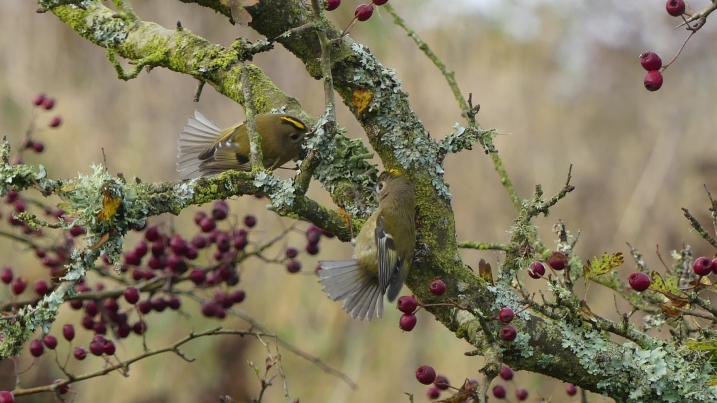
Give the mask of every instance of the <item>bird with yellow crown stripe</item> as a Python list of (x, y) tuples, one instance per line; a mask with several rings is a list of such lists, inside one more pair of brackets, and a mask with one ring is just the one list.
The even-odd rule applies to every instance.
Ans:
[[(250, 171), (250, 144), (246, 126), (243, 122), (225, 129), (221, 129), (201, 112), (197, 110), (194, 117), (190, 117), (179, 138), (177, 169), (181, 174), (182, 180), (215, 175), (228, 170)], [(302, 143), (308, 132), (306, 125), (299, 119), (289, 114), (258, 114), (255, 119), (257, 133), (261, 136), (261, 144), (264, 168), (273, 170), (298, 157), (301, 150)]]
[(321, 261), (318, 273), (324, 291), (333, 301), (344, 301), (343, 309), (354, 318), (371, 320), (374, 316), (382, 317), (384, 312), (383, 301), (385, 294), (390, 302), (394, 301), (398, 295), (409, 272), (416, 240), (415, 227), (415, 192), (411, 181), (396, 170), (388, 170), (380, 174), (376, 189), (379, 207), (365, 222), (356, 239), (354, 259), (337, 261)]

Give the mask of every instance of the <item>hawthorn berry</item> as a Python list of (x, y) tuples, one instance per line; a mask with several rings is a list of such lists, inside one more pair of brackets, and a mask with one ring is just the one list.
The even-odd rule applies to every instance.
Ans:
[(83, 316), (81, 320), (82, 327), (88, 330), (92, 330), (94, 326), (94, 321), (92, 317), (90, 316)]
[(200, 225), (201, 221), (208, 215), (203, 211), (198, 211), (194, 216), (194, 222), (198, 225)]
[(326, 11), (332, 11), (336, 9), (340, 6), (341, 2), (341, 0), (327, 0), (326, 5)]
[(44, 150), (44, 143), (38, 141), (34, 141), (32, 146), (33, 150), (37, 153), (42, 153)]
[(566, 392), (569, 396), (573, 396), (577, 394), (578, 391), (576, 386), (570, 383), (569, 382), (566, 386)]
[(636, 291), (641, 292), (647, 290), (651, 284), (651, 280), (645, 273), (639, 272), (635, 272), (629, 275), (628, 281), (631, 287)]
[(137, 304), (137, 309), (143, 314), (148, 314), (152, 309), (152, 303), (148, 300), (143, 300)]
[(192, 260), (196, 259), (198, 256), (198, 251), (196, 247), (192, 244), (188, 244), (185, 252), (184, 255), (187, 259)]
[(203, 232), (208, 233), (212, 231), (216, 228), (216, 221), (208, 217), (206, 217), (201, 220), (200, 224), (199, 224), (202, 231)]
[(13, 272), (11, 268), (3, 268), (0, 272), (0, 279), (3, 283), (8, 284), (12, 283), (13, 277)]
[(41, 341), (36, 339), (37, 340), (32, 340), (29, 346), (29, 348), (30, 352), (33, 357), (39, 357), (43, 354), (44, 350), (44, 347)]
[(56, 337), (52, 335), (49, 334), (44, 336), (43, 341), (44, 345), (49, 349), (54, 350), (58, 343), (58, 341)]
[(44, 280), (39, 279), (41, 280), (37, 280), (34, 284), (34, 289), (37, 295), (39, 296), (43, 296), (49, 293), (49, 289), (50, 291), (49, 284)]
[(187, 246), (187, 244), (185, 240), (179, 235), (175, 235), (171, 238), (170, 243), (170, 247), (174, 253), (178, 255), (182, 255), (186, 252)]
[(60, 116), (56, 116), (52, 118), (49, 123), (49, 127), (55, 128), (60, 126), (62, 122), (61, 118)]
[(404, 331), (412, 331), (415, 326), (417, 322), (417, 320), (416, 316), (411, 313), (403, 313), (399, 320), (399, 327)]
[(192, 245), (196, 247), (198, 249), (202, 249), (209, 245), (209, 241), (208, 238), (202, 235), (196, 235), (192, 240)]
[(152, 226), (147, 229), (145, 233), (145, 239), (149, 242), (153, 242), (159, 239), (160, 238), (160, 234), (159, 229), (157, 226)]
[(140, 292), (137, 288), (133, 287), (129, 287), (124, 290), (123, 294), (125, 299), (128, 303), (133, 305), (139, 301), (140, 296)]
[(509, 380), (513, 379), (514, 374), (513, 370), (508, 366), (504, 365), (503, 366), (500, 371), (499, 374), (500, 377), (505, 380)]
[(100, 356), (104, 354), (103, 347), (104, 343), (99, 341), (92, 341), (89, 346), (90, 350), (91, 353), (96, 356)]
[(412, 313), (417, 309), (418, 303), (416, 299), (412, 296), (401, 296), (398, 300), (396, 305), (398, 310), (404, 313)]
[(110, 340), (106, 340), (102, 347), (104, 354), (109, 355), (114, 355), (116, 348), (114, 342)]
[(285, 256), (290, 259), (291, 259), (295, 258), (298, 254), (298, 249), (294, 247), (290, 246), (286, 248), (285, 252)]
[(107, 331), (107, 327), (105, 323), (106, 322), (100, 321), (94, 323), (93, 328), (96, 334), (102, 335), (106, 334)]
[(229, 299), (234, 303), (240, 303), (244, 300), (246, 296), (244, 291), (242, 290), (236, 290), (229, 294)]
[(503, 307), (499, 312), (499, 318), (501, 322), (506, 323), (510, 323), (513, 319), (515, 315), (512, 309), (507, 307)]
[(46, 95), (43, 93), (39, 93), (34, 97), (33, 102), (34, 106), (38, 106), (42, 105), (45, 99), (46, 99)]
[(520, 387), (516, 389), (516, 397), (518, 400), (519, 401), (523, 401), (527, 399), (529, 394), (528, 395), (528, 391), (525, 388), (521, 387)]
[(644, 69), (648, 71), (659, 70), (662, 66), (662, 61), (661, 57), (657, 54), (653, 52), (644, 52), (639, 56), (641, 64)]
[(126, 322), (120, 324), (117, 329), (117, 333), (120, 338), (124, 338), (128, 337), (131, 331), (131, 327)]
[(686, 6), (684, 0), (668, 0), (666, 4), (666, 10), (668, 14), (674, 17), (681, 16), (685, 11)]
[(306, 235), (307, 240), (309, 244), (317, 244), (320, 242), (321, 236), (321, 231), (318, 227), (312, 226), (307, 230)]
[(134, 324), (132, 328), (134, 333), (138, 335), (141, 335), (146, 332), (147, 328), (147, 326), (145, 322), (140, 320)]
[(77, 237), (86, 233), (86, 231), (85, 227), (75, 225), (71, 227), (69, 231), (70, 233), (73, 237)]
[(313, 244), (309, 243), (306, 247), (305, 249), (308, 254), (313, 256), (318, 254), (320, 250), (318, 244)]
[(13, 280), (12, 283), (12, 289), (13, 293), (17, 295), (22, 294), (26, 288), (28, 283), (26, 278), (22, 277)]
[(548, 259), (547, 264), (553, 269), (558, 271), (562, 270), (566, 267), (568, 259), (566, 255), (562, 252), (558, 251), (554, 251)]
[(355, 16), (358, 21), (366, 21), (372, 16), (374, 9), (372, 4), (360, 4), (355, 10)]
[(201, 306), (201, 311), (203, 315), (207, 317), (211, 317), (215, 316), (219, 307), (219, 306), (216, 302), (210, 300), (204, 301)]
[(243, 220), (246, 227), (250, 228), (254, 227), (257, 223), (257, 217), (251, 214), (246, 214)]
[(435, 380), (434, 384), (437, 388), (441, 390), (445, 390), (449, 388), (450, 387), (450, 383), (447, 377), (442, 375), (438, 375)]
[(0, 391), (0, 403), (14, 403), (15, 401), (14, 396), (11, 392), (7, 391)]
[(300, 261), (296, 260), (290, 260), (287, 264), (287, 270), (291, 273), (296, 273), (300, 271), (302, 266)]
[(445, 293), (446, 289), (445, 283), (441, 280), (437, 279), (439, 280), (434, 280), (430, 283), (429, 288), (431, 293), (437, 296), (441, 296)]
[(219, 319), (223, 319), (226, 317), (226, 313), (225, 309), (221, 306), (218, 306), (215, 315), (215, 317)]
[(45, 110), (52, 110), (55, 104), (55, 99), (48, 97), (46, 97), (43, 99), (42, 106)]
[(214, 220), (219, 221), (226, 219), (228, 215), (229, 209), (228, 205), (226, 201), (220, 200), (222, 201), (217, 201), (214, 205), (211, 213)]
[[(64, 394), (68, 392), (70, 387), (69, 383), (64, 385), (60, 386), (56, 389), (59, 394)], [(55, 384), (56, 384), (64, 382), (64, 380), (62, 379), (58, 379), (53, 382)]]
[(529, 268), (528, 273), (531, 278), (537, 279), (542, 278), (545, 273), (545, 267), (542, 262), (536, 261), (535, 261), (530, 264)]
[(717, 275), (717, 258), (716, 258), (712, 260), (712, 264), (711, 265), (713, 273), (716, 273)]
[(423, 365), (416, 369), (416, 379), (421, 383), (425, 385), (430, 385), (435, 381), (436, 377), (436, 373), (434, 369), (430, 366), (426, 365)]
[(65, 324), (62, 329), (62, 333), (64, 338), (68, 341), (72, 341), (75, 337), (75, 333), (74, 326), (70, 324)]
[(430, 399), (438, 399), (440, 396), (440, 391), (436, 386), (432, 386), (430, 387), (429, 387), (426, 393), (426, 396)]
[(178, 310), (181, 306), (181, 300), (178, 296), (174, 295), (171, 295), (167, 301), (167, 305), (170, 309), (174, 310)]
[(660, 89), (663, 83), (663, 75), (660, 71), (656, 70), (652, 70), (647, 73), (644, 79), (644, 84), (645, 88), (649, 91), (656, 91)]
[(88, 300), (86, 304), (85, 305), (85, 311), (88, 316), (92, 317), (96, 316), (98, 312), (99, 312), (95, 301), (93, 300)]
[(507, 325), (500, 329), (500, 336), (502, 340), (507, 341), (514, 341), (517, 336), (517, 332), (516, 328), (511, 325)]
[(495, 385), (492, 390), (493, 395), (497, 398), (501, 399), (505, 398), (506, 394), (506, 390), (504, 386), (502, 385)]
[(387, 0), (373, 0), (373, 4), (380, 6), (385, 4), (389, 1)]
[(706, 257), (699, 257), (694, 261), (693, 265), (693, 269), (696, 274), (700, 276), (704, 276), (709, 275), (712, 271), (713, 267), (712, 266), (712, 260)]
[(206, 278), (206, 274), (203, 270), (199, 269), (195, 269), (190, 273), (189, 278), (195, 285), (201, 285), (205, 282)]
[(236, 250), (240, 251), (244, 249), (247, 246), (248, 242), (246, 235), (240, 235), (235, 237), (233, 241), (233, 246)]
[(87, 350), (83, 347), (77, 347), (73, 352), (74, 357), (78, 360), (83, 360), (85, 359), (87, 354)]

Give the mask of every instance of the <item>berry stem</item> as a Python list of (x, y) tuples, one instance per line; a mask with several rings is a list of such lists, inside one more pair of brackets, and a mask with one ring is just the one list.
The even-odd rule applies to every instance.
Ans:
[(675, 55), (671, 61), (664, 65), (660, 71), (663, 72), (678, 58), (682, 51), (685, 47), (687, 43), (693, 35), (697, 32), (696, 30), (692, 30), (690, 34), (687, 38), (683, 43), (676, 55)]

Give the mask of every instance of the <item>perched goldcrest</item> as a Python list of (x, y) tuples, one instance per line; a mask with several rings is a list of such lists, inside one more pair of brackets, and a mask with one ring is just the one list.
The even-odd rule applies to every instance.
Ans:
[(416, 241), (415, 230), (415, 195), (412, 183), (398, 172), (390, 170), (381, 174), (376, 188), (379, 206), (375, 213), (368, 218), (356, 239), (355, 258), (350, 260), (336, 261), (321, 261), (318, 272), (323, 289), (333, 301), (345, 301), (342, 308), (354, 318), (371, 320), (375, 314), (379, 317), (384, 316), (383, 300), (385, 293), (390, 303), (396, 299), (408, 274)]
[[(250, 171), (250, 144), (246, 125), (241, 123), (226, 129), (221, 129), (197, 109), (194, 117), (190, 117), (179, 138), (177, 169), (181, 174), (181, 179), (187, 179), (215, 175), (228, 170)], [(259, 114), (255, 119), (257, 133), (261, 136), (263, 162), (265, 168), (276, 169), (291, 160), (297, 158), (301, 150), (301, 145), (308, 131), (306, 125), (296, 117), (284, 114)]]

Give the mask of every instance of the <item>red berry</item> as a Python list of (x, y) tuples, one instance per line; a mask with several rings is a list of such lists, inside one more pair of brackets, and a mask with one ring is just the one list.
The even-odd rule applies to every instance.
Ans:
[(447, 377), (446, 377), (442, 375), (438, 375), (435, 380), (434, 383), (437, 388), (441, 390), (445, 390), (449, 388), (450, 387), (450, 383)]
[(89, 346), (90, 350), (91, 353), (96, 356), (100, 356), (103, 355), (103, 347), (104, 343), (97, 341), (92, 341)]
[(143, 314), (148, 314), (152, 309), (152, 304), (149, 300), (145, 300), (140, 302), (137, 304), (137, 309)]
[(416, 377), (419, 382), (425, 385), (429, 385), (433, 383), (436, 378), (436, 374), (434, 369), (431, 366), (425, 365), (419, 367), (416, 371)]
[(402, 330), (407, 331), (412, 331), (415, 326), (417, 322), (417, 320), (416, 316), (411, 313), (405, 313), (400, 317), (399, 322), (399, 326)]
[(203, 315), (207, 317), (211, 317), (215, 316), (219, 307), (219, 306), (216, 302), (210, 300), (204, 301), (201, 306), (201, 310)]
[(300, 261), (295, 260), (290, 260), (287, 265), (287, 270), (291, 273), (296, 273), (300, 271), (302, 266)]
[(158, 239), (153, 242), (151, 248), (151, 252), (153, 256), (162, 256), (164, 253), (166, 248), (165, 243), (163, 239)]
[(340, 6), (341, 2), (341, 0), (327, 0), (326, 9), (328, 11), (332, 11), (336, 9)]
[(118, 326), (117, 333), (120, 338), (124, 338), (128, 337), (131, 331), (131, 327), (126, 323), (122, 323)]
[(85, 348), (83, 347), (77, 347), (73, 352), (74, 357), (78, 360), (83, 360), (86, 358), (87, 352)]
[(94, 321), (92, 317), (88, 316), (83, 316), (81, 320), (82, 327), (88, 330), (92, 330), (94, 326)]
[(647, 71), (658, 70), (662, 67), (662, 61), (661, 57), (657, 54), (653, 52), (644, 52), (639, 56), (642, 67)]
[[(70, 385), (68, 384), (64, 384), (66, 385), (58, 386), (57, 389), (56, 389), (59, 394), (64, 394), (68, 392), (70, 387)], [(63, 379), (59, 379), (57, 380), (56, 380), (52, 383), (56, 384), (64, 382), (64, 380)]]
[(71, 341), (74, 339), (75, 335), (75, 331), (73, 325), (69, 324), (65, 324), (62, 329), (63, 336), (67, 341)]
[(432, 386), (429, 388), (428, 389), (426, 394), (429, 399), (438, 399), (440, 396), (440, 390), (436, 386)]
[(13, 403), (15, 402), (14, 395), (8, 391), (0, 391), (0, 403)]
[(520, 387), (516, 389), (516, 397), (518, 400), (519, 401), (523, 401), (527, 399), (529, 394), (528, 395), (528, 391), (525, 388), (521, 387)]
[(501, 322), (505, 323), (509, 323), (513, 320), (515, 315), (512, 309), (507, 307), (503, 307), (499, 312), (499, 318)]
[(569, 396), (573, 396), (577, 394), (578, 391), (576, 386), (572, 384), (568, 383), (566, 386), (566, 392)]
[(180, 274), (184, 274), (188, 270), (188, 266), (186, 262), (182, 256), (172, 253), (167, 259), (167, 267), (175, 273)]
[(212, 218), (217, 221), (225, 220), (228, 215), (229, 208), (226, 202), (224, 201), (219, 201), (217, 202), (216, 202), (212, 210)]
[(3, 268), (0, 272), (0, 279), (3, 283), (8, 284), (12, 283), (13, 277), (13, 272), (11, 268)]
[(181, 255), (185, 253), (187, 246), (187, 244), (185, 240), (179, 235), (175, 235), (171, 238), (170, 242), (170, 246), (172, 249), (172, 251), (178, 255)]
[(517, 336), (517, 330), (511, 325), (505, 325), (500, 331), (500, 337), (505, 341), (514, 341)]
[(208, 215), (203, 211), (198, 211), (194, 216), (194, 222), (198, 225), (200, 225), (201, 221)]
[(138, 335), (141, 335), (145, 333), (147, 329), (147, 324), (143, 321), (137, 321), (133, 326), (133, 332)]
[(651, 282), (650, 278), (644, 273), (640, 272), (635, 272), (630, 275), (628, 279), (631, 287), (636, 291), (641, 292), (646, 290), (650, 287)]
[(187, 259), (192, 260), (196, 259), (198, 256), (198, 252), (197, 248), (193, 245), (192, 244), (188, 244), (185, 252), (184, 255)]
[(166, 259), (162, 256), (158, 256), (152, 255), (148, 261), (147, 264), (149, 267), (155, 270), (160, 270), (165, 268), (166, 266)]
[(711, 265), (713, 273), (716, 273), (717, 275), (717, 258), (716, 258), (712, 260), (712, 264)]
[(235, 237), (233, 241), (233, 247), (239, 251), (243, 250), (246, 246), (247, 246), (248, 242), (246, 235), (240, 235)]
[(45, 110), (52, 110), (55, 104), (55, 100), (52, 98), (47, 97), (43, 100), (42, 105)]
[(12, 289), (13, 293), (17, 295), (22, 294), (26, 288), (28, 283), (26, 278), (23, 277), (15, 279), (12, 283)]
[(545, 273), (545, 267), (542, 262), (536, 261), (535, 261), (530, 264), (528, 272), (529, 276), (535, 279), (538, 279), (542, 277)]
[(209, 243), (208, 238), (202, 235), (196, 235), (192, 240), (192, 245), (194, 246), (198, 249), (202, 249), (206, 247)]
[(157, 226), (152, 226), (147, 229), (145, 233), (145, 239), (150, 242), (154, 242), (160, 238), (160, 234), (159, 229)]
[(44, 280), (37, 280), (34, 284), (34, 289), (37, 295), (42, 296), (48, 294), (50, 287), (49, 289), (49, 284)]
[(509, 367), (505, 365), (504, 364), (499, 373), (500, 377), (505, 380), (510, 380), (513, 378), (514, 374), (513, 370)]
[(401, 296), (397, 302), (397, 309), (402, 312), (410, 314), (414, 312), (418, 305), (417, 300), (412, 296)]
[(309, 244), (317, 244), (320, 242), (321, 236), (321, 230), (317, 227), (312, 226), (307, 230), (306, 234), (307, 240)]
[(32, 145), (33, 150), (38, 153), (42, 153), (44, 150), (44, 143), (38, 141), (34, 141)]
[(220, 319), (224, 319), (226, 316), (226, 312), (224, 308), (220, 306), (218, 306), (215, 315), (216, 318)]
[(86, 312), (88, 316), (93, 317), (99, 312), (95, 301), (93, 300), (88, 300), (86, 304), (85, 305), (85, 312)]
[(139, 301), (140, 293), (138, 289), (134, 287), (128, 287), (128, 288), (124, 290), (123, 294), (126, 301), (130, 304), (134, 304), (138, 302)]
[(693, 269), (696, 274), (700, 276), (704, 276), (709, 275), (712, 271), (712, 262), (709, 258), (705, 257), (699, 257), (694, 261), (693, 265)]
[(104, 354), (110, 355), (114, 355), (114, 354), (116, 350), (114, 343), (110, 340), (106, 340), (102, 347)]
[(167, 300), (160, 296), (155, 298), (151, 300), (152, 308), (157, 312), (162, 312), (167, 306)]
[(43, 342), (48, 349), (54, 350), (58, 343), (58, 341), (56, 337), (52, 335), (49, 334), (44, 336), (43, 341)]
[(298, 254), (298, 249), (290, 246), (286, 248), (285, 253), (286, 257), (290, 259), (291, 259), (295, 258)]
[(93, 330), (94, 330), (96, 334), (104, 335), (107, 331), (107, 327), (105, 323), (101, 321), (99, 321), (94, 323)]
[(355, 10), (355, 17), (356, 17), (358, 21), (365, 21), (369, 19), (372, 15), (374, 10), (372, 4), (360, 4)]
[(46, 98), (45, 94), (41, 93), (38, 93), (33, 100), (33, 104), (36, 106), (38, 106), (42, 105)]
[(43, 354), (44, 350), (44, 346), (40, 340), (32, 340), (29, 346), (30, 351), (31, 355), (35, 357), (39, 357)]
[(242, 290), (237, 290), (229, 294), (228, 298), (234, 303), (241, 303), (245, 298), (245, 292)]
[(178, 310), (181, 306), (181, 301), (179, 297), (175, 295), (171, 295), (167, 301), (167, 303), (168, 307), (173, 310)]
[(313, 256), (318, 254), (320, 250), (318, 244), (308, 244), (305, 249), (308, 254)]
[(663, 83), (663, 76), (661, 72), (657, 70), (652, 70), (647, 73), (644, 79), (644, 85), (647, 90), (652, 91), (656, 91), (660, 89)]
[(200, 269), (195, 269), (190, 273), (189, 278), (195, 285), (201, 285), (205, 282), (206, 278), (206, 275), (204, 271)]
[(373, 4), (379, 6), (386, 4), (389, 1), (387, 0), (373, 0)]
[(255, 226), (257, 224), (257, 220), (255, 216), (250, 214), (247, 214), (244, 218), (244, 223), (247, 227), (251, 228)]
[(445, 283), (441, 280), (435, 280), (430, 283), (429, 289), (430, 288), (431, 293), (437, 296), (441, 296), (445, 293), (446, 289)]
[(502, 385), (495, 385), (492, 390), (493, 394), (496, 398), (501, 399), (505, 398), (506, 394), (506, 390), (504, 386)]
[(675, 17), (680, 16), (684, 14), (686, 6), (684, 0), (668, 0), (666, 4), (666, 10), (668, 14)]
[(216, 227), (216, 222), (212, 219), (208, 217), (206, 217), (201, 220), (200, 224), (199, 224), (202, 231), (206, 233), (213, 231)]
[(55, 128), (60, 126), (62, 122), (60, 116), (55, 116), (50, 120), (49, 125), (50, 127)]
[(548, 259), (547, 262), (549, 266), (553, 269), (558, 271), (562, 270), (566, 267), (568, 260), (566, 255), (562, 252), (558, 251), (554, 251)]

